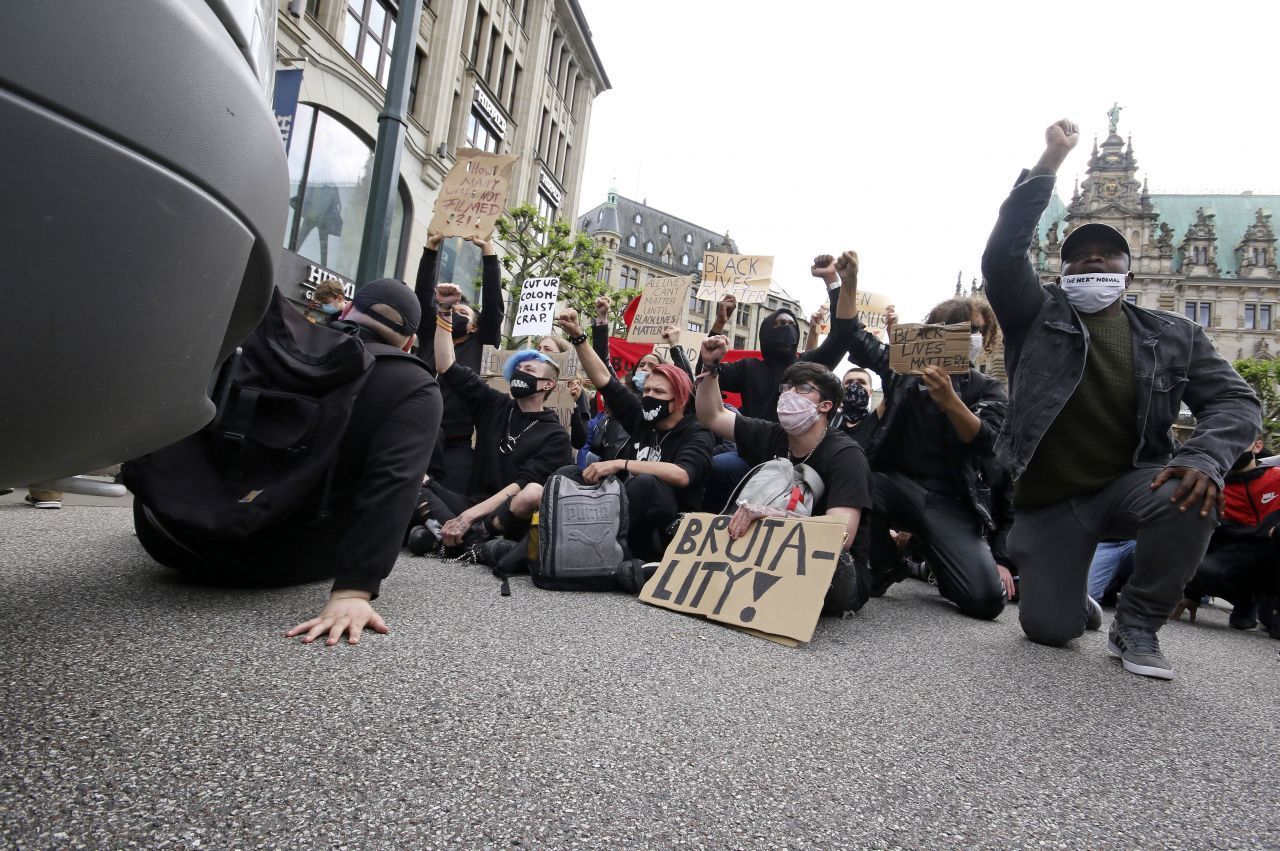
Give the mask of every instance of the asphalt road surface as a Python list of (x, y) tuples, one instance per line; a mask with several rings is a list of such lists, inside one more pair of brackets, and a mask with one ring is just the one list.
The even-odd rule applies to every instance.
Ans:
[(1198, 625), (1174, 624), (1161, 633), (1179, 679), (1163, 683), (1129, 675), (1105, 653), (1105, 629), (1059, 651), (1025, 642), (1011, 609), (993, 624), (963, 619), (921, 582), (902, 583), (850, 620), (823, 622), (809, 648), (791, 649), (616, 595), (543, 592), (518, 578), (508, 599), (481, 568), (403, 557), (378, 603), (393, 632), (332, 650), (285, 640), (281, 632), (319, 608), (324, 585), (274, 591), (230, 591), (184, 585), (142, 554), (124, 507), (76, 506), (41, 512), (10, 501), (0, 505), (0, 601), (7, 628), (0, 663), (0, 845), (24, 848), (973, 848), (1234, 848), (1280, 846), (1280, 641), (1227, 629), (1225, 610), (1202, 609)]

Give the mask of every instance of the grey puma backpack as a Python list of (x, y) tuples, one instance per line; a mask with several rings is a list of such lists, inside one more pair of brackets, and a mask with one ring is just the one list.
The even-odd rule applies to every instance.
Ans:
[(587, 484), (576, 467), (566, 467), (551, 476), (544, 486), (538, 525), (538, 559), (530, 563), (531, 580), (540, 588), (555, 590), (620, 590), (637, 594), (643, 584), (643, 564), (631, 557), (626, 544), (628, 524), (628, 506), (625, 488), (616, 477), (610, 476), (598, 484)]

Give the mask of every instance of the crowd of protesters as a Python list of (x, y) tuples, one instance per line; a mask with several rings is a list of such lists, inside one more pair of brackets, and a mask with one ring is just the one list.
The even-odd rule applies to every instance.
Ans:
[[(1045, 154), (1013, 184), (982, 257), (986, 298), (950, 298), (927, 312), (924, 323), (970, 326), (970, 369), (955, 374), (930, 365), (917, 375), (892, 370), (888, 347), (858, 317), (858, 254), (817, 255), (810, 272), (828, 288), (831, 333), (802, 350), (798, 317), (784, 308), (762, 317), (759, 356), (727, 361), (728, 340), (720, 334), (737, 303), (726, 297), (694, 363), (685, 357), (676, 327), (667, 328), (667, 342), (619, 376), (609, 349), (610, 303), (603, 298), (590, 318), (565, 309), (551, 334), (505, 361), (503, 391), (481, 376), (481, 349), (500, 344), (504, 300), (496, 251), (484, 238), (480, 308), (466, 303), (458, 286), (435, 282), (440, 235), (427, 240), (415, 289), (386, 279), (360, 289), (352, 301), (323, 292), (327, 321), (400, 351), (415, 350), (429, 373), (378, 361), (379, 376), (355, 401), (356, 415), (338, 480), (347, 505), (335, 550), (365, 561), (338, 566), (331, 604), (288, 634), (356, 641), (364, 627), (386, 629), (370, 604), (396, 559), (395, 547), (352, 547), (341, 539), (376, 532), (423, 552), (454, 554), (492, 539), (518, 540), (527, 531), (552, 473), (574, 464), (587, 484), (618, 478), (629, 500), (626, 543), (637, 559), (658, 561), (685, 512), (730, 514), (729, 533), (737, 536), (763, 517), (788, 516), (789, 508), (740, 498), (744, 478), (767, 462), (783, 458), (816, 480), (813, 514), (837, 518), (846, 525), (845, 549), (823, 612), (845, 615), (909, 576), (930, 581), (961, 615), (994, 620), (1013, 601), (1028, 639), (1057, 647), (1104, 623), (1102, 604), (1115, 607), (1107, 647), (1133, 673), (1165, 679), (1174, 675), (1156, 636), (1163, 623), (1213, 596), (1231, 602), (1233, 628), (1263, 628), (1280, 639), (1280, 572), (1273, 532), (1280, 519), (1280, 469), (1266, 465), (1258, 400), (1197, 324), (1175, 314), (1136, 307), (1121, 297), (1132, 276), (1130, 248), (1121, 232), (1100, 223), (1076, 227), (1063, 242), (1061, 278), (1045, 285), (1027, 255), (1035, 225), (1051, 198), (1057, 169), (1079, 138), (1074, 124), (1061, 120), (1047, 129)], [(143, 542), (158, 559), (182, 568), (202, 542), (166, 525), (161, 507), (138, 503)], [(583, 376), (568, 383), (574, 407), (567, 427), (550, 407), (564, 353), (575, 352)], [(973, 364), (1003, 340), (1008, 388)], [(1198, 423), (1189, 439), (1176, 444), (1170, 431), (1184, 403)], [(378, 475), (363, 480), (358, 467), (382, 459)], [(388, 382), (400, 373), (409, 390), (397, 396)], [(406, 417), (436, 418), (417, 429), (405, 428)], [(725, 393), (738, 394), (737, 410), (725, 404)], [(845, 357), (856, 366), (834, 374)]]

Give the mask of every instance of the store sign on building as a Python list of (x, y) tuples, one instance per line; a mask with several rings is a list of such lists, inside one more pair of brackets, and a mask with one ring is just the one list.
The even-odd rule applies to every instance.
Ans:
[(342, 285), (346, 299), (354, 298), (355, 290), (354, 282), (321, 265), (316, 264), (296, 253), (283, 248), (278, 258), (276, 284), (286, 296), (297, 301), (310, 301), (317, 285), (326, 281), (337, 281)]
[(549, 173), (544, 168), (540, 173), (539, 187), (541, 191), (547, 195), (549, 200), (553, 201), (553, 206), (558, 208), (562, 202), (563, 194)]
[(477, 86), (475, 93), (475, 103), (482, 111), (490, 122), (500, 138), (504, 137), (507, 130), (507, 121), (498, 108), (483, 90)]

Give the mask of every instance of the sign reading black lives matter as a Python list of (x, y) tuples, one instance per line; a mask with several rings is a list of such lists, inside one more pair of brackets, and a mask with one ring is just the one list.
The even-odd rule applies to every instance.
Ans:
[(966, 373), (969, 368), (969, 356), (971, 326), (968, 322), (946, 325), (912, 324), (894, 325), (889, 331), (889, 341), (890, 369), (900, 374), (921, 374), (927, 366), (939, 366), (945, 373), (953, 374)]
[(811, 640), (843, 546), (846, 524), (842, 519), (822, 517), (799, 519), (763, 518), (753, 523), (743, 537), (733, 541), (728, 534), (729, 516), (698, 513), (685, 514), (676, 535), (664, 554), (660, 566), (639, 595), (642, 601), (681, 612), (703, 616), (788, 645)]
[(515, 320), (510, 337), (551, 334), (560, 281), (558, 277), (526, 278), (521, 287)]

